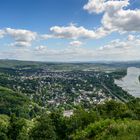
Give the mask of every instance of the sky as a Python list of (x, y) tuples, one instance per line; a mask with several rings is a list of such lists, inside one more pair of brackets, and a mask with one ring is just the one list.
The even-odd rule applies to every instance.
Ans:
[(140, 0), (0, 0), (0, 59), (16, 59), (21, 60), (44, 61), (61, 61), (65, 62), (74, 61), (119, 61), (140, 60)]

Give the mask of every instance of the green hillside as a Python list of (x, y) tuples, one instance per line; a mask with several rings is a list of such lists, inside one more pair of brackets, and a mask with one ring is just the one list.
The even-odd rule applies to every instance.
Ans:
[(1, 87), (0, 88), (0, 114), (5, 114), (9, 115), (14, 113), (15, 114), (19, 117), (23, 117), (28, 118), (34, 115), (39, 111), (39, 110), (38, 106), (31, 102), (27, 97), (22, 94), (15, 92), (12, 90), (7, 88)]
[(20, 66), (20, 67), (25, 66), (23, 67), (28, 66), (38, 66), (43, 63), (40, 62), (36, 62), (26, 61), (12, 60), (0, 60), (0, 67), (11, 68), (12, 68)]
[(45, 112), (38, 116), (30, 120), (25, 119), (21, 117), (17, 117), (14, 115), (5, 116), (7, 115), (0, 115), (0, 140), (140, 140), (140, 123), (139, 119), (140, 107), (140, 99), (136, 99), (126, 104), (122, 103), (113, 101), (106, 102), (105, 104), (101, 105), (93, 106), (90, 110), (86, 110), (80, 106), (75, 110), (73, 115), (69, 117), (64, 117), (62, 110), (55, 110), (49, 113)]
[(104, 120), (88, 125), (84, 130), (80, 131), (77, 131), (77, 132), (73, 137), (74, 140), (107, 140), (139, 140), (140, 136), (140, 121), (130, 120), (114, 120), (106, 119), (108, 120)]

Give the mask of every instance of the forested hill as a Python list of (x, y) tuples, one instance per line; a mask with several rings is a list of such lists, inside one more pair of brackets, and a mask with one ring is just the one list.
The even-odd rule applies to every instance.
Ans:
[(3, 87), (0, 86), (0, 114), (5, 114), (10, 116), (10, 115), (14, 113), (17, 117), (19, 117), (30, 118), (35, 117), (36, 113), (39, 113), (40, 109), (38, 105), (34, 103), (30, 100), (29, 99), (29, 98), (22, 94), (14, 91), (10, 89)]
[(9, 115), (10, 116), (4, 115), (0, 115), (0, 139), (3, 140), (60, 140), (115, 140), (138, 140), (140, 137), (140, 99), (136, 99), (126, 104), (120, 103), (113, 101), (106, 102), (105, 104), (101, 105), (94, 106), (90, 109), (88, 111), (79, 106), (75, 109), (74, 114), (70, 117), (63, 117), (63, 110), (55, 110), (49, 113), (45, 112), (41, 115), (32, 119), (25, 119), (21, 117), (17, 117), (13, 114)]

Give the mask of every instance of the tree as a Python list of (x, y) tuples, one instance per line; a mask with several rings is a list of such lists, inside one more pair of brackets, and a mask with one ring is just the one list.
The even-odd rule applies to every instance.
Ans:
[(114, 118), (118, 119), (121, 118), (125, 118), (130, 117), (130, 113), (131, 113), (126, 104), (125, 104), (118, 102), (117, 102), (113, 100), (105, 102), (105, 104), (102, 104), (97, 106), (97, 110), (103, 119), (104, 118)]
[(57, 135), (57, 139), (60, 140), (64, 139), (66, 137), (67, 129), (67, 124), (66, 120), (63, 116), (63, 115), (62, 111), (58, 110), (59, 111), (55, 111), (50, 114), (50, 117), (54, 126), (55, 126), (55, 131)]
[(6, 131), (6, 126), (4, 126), (0, 124), (0, 140), (8, 140), (6, 132), (7, 130)]
[(49, 116), (45, 114), (46, 115), (43, 115), (39, 118), (38, 118), (36, 123), (34, 127), (31, 131), (30, 134), (30, 139), (35, 140), (54, 140), (56, 139), (55, 128), (52, 123), (52, 121)]
[(11, 115), (10, 120), (9, 126), (8, 129), (7, 135), (10, 140), (26, 140), (27, 138), (27, 132), (25, 126), (26, 128), (26, 123), (24, 119), (15, 117), (15, 115)]

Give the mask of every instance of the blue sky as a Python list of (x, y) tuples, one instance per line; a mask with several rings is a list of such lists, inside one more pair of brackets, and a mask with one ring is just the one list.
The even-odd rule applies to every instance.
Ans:
[(139, 32), (140, 32), (140, 0), (0, 0), (0, 59), (13, 59), (45, 61), (77, 61), (112, 60), (126, 60), (139, 60), (140, 58), (140, 38)]
[[(0, 27), (3, 28), (7, 27), (17, 28), (21, 28), (33, 30), (43, 33), (47, 32), (51, 26), (58, 25), (66, 25), (72, 22), (91, 28), (93, 28), (93, 23), (96, 27), (100, 22), (100, 17), (96, 15), (97, 20), (95, 19), (89, 14), (83, 11), (83, 5), (88, 1), (86, 0), (62, 0), (58, 2), (58, 0), (1, 0), (0, 3), (0, 16), (1, 22)], [(94, 23), (94, 21), (98, 22), (99, 23)], [(88, 23), (92, 23), (92, 25), (90, 24)]]

